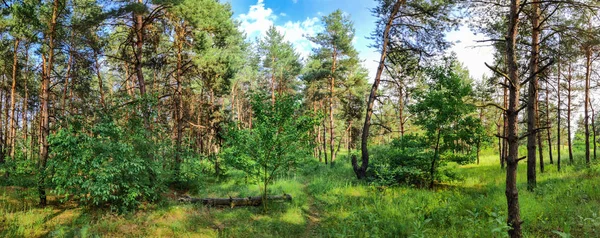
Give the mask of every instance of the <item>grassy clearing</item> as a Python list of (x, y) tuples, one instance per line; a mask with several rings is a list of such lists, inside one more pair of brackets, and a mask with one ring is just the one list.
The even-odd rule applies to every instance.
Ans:
[[(269, 213), (263, 213), (261, 208), (247, 207), (233, 208), (208, 208), (167, 200), (159, 204), (146, 204), (135, 214), (115, 215), (103, 210), (88, 210), (71, 203), (59, 204), (54, 197), (50, 198), (53, 204), (46, 208), (37, 208), (35, 190), (16, 187), (2, 187), (0, 194), (0, 237), (83, 237), (96, 236), (137, 237), (141, 236), (176, 237), (412, 237), (504, 237), (506, 233), (506, 203), (504, 195), (504, 172), (499, 168), (496, 155), (482, 156), (482, 164), (461, 166), (459, 172), (464, 180), (439, 185), (435, 191), (403, 187), (379, 187), (367, 185), (356, 180), (348, 161), (340, 160), (334, 167), (318, 164), (307, 165), (295, 175), (278, 180), (272, 187), (272, 194), (289, 193), (295, 198), (291, 203), (271, 204)], [(556, 237), (561, 232), (570, 234), (576, 237), (600, 237), (600, 189), (600, 166), (593, 166), (590, 170), (572, 166), (565, 166), (563, 172), (558, 173), (555, 166), (547, 164), (546, 173), (538, 174), (538, 188), (534, 193), (525, 191), (525, 168), (522, 164), (519, 169), (519, 182), (521, 210), (525, 237)], [(243, 183), (238, 178), (220, 182), (201, 182), (191, 195), (206, 197), (247, 196), (259, 194), (259, 186)]]

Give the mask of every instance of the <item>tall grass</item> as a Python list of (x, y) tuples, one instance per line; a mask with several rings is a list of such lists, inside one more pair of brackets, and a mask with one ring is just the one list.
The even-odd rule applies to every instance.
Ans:
[[(472, 164), (459, 167), (458, 171), (464, 180), (437, 185), (435, 190), (418, 189), (406, 186), (385, 187), (372, 185), (355, 179), (348, 159), (342, 156), (334, 166), (320, 164), (315, 161), (308, 162), (298, 167), (296, 173), (290, 173), (278, 179), (271, 187), (270, 194), (292, 194), (292, 202), (270, 204), (269, 211), (264, 213), (261, 208), (247, 207), (225, 208), (213, 208), (167, 200), (161, 204), (144, 204), (139, 211), (130, 214), (116, 215), (104, 210), (87, 210), (72, 204), (60, 204), (51, 196), (52, 205), (46, 208), (36, 208), (35, 190), (17, 187), (0, 187), (0, 237), (37, 237), (41, 236), (70, 237), (106, 236), (229, 237), (505, 237), (508, 228), (506, 224), (506, 202), (504, 192), (505, 173), (500, 168), (497, 155), (490, 151), (484, 151), (479, 165)], [(546, 237), (567, 234), (577, 237), (600, 237), (600, 168), (597, 164), (589, 168), (578, 165), (568, 166), (568, 155), (563, 155), (563, 170), (559, 173), (554, 165), (546, 164), (546, 173), (538, 173), (538, 188), (533, 192), (526, 192), (526, 170), (523, 163), (518, 170), (518, 184), (524, 232), (525, 237)], [(260, 191), (259, 185), (247, 180), (237, 171), (222, 181), (198, 180), (196, 188), (191, 190), (191, 195), (201, 197), (237, 197), (258, 195)]]

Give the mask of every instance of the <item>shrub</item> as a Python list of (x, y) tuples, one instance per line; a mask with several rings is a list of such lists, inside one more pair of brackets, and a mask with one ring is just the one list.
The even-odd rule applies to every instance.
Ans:
[[(404, 137), (395, 139), (389, 144), (380, 146), (376, 146), (371, 149), (372, 157), (372, 162), (369, 174), (372, 182), (382, 185), (407, 184), (419, 187), (424, 187), (431, 178), (429, 172), (434, 153), (427, 143), (425, 137), (418, 135), (405, 135)], [(458, 179), (455, 171), (456, 165), (447, 168), (444, 156), (435, 166), (440, 169), (434, 178), (439, 181), (445, 181)]]
[(156, 200), (163, 187), (160, 164), (153, 158), (158, 146), (146, 137), (146, 130), (139, 120), (132, 119), (124, 126), (119, 125), (110, 118), (106, 117), (99, 122), (89, 126), (89, 130), (76, 123), (62, 129), (48, 138), (52, 148), (48, 171), (53, 176), (51, 180), (55, 187), (55, 192), (60, 195), (65, 195), (65, 199), (74, 199), (87, 205), (100, 206), (108, 205), (110, 209), (121, 212), (133, 209), (143, 200)]

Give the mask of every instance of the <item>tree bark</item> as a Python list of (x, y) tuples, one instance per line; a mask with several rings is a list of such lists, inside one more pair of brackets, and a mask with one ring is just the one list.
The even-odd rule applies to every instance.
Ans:
[(182, 82), (181, 78), (182, 72), (182, 51), (185, 31), (186, 27), (183, 22), (181, 26), (177, 26), (176, 31), (177, 64), (176, 75), (176, 81), (175, 104), (175, 110), (176, 136), (176, 140), (175, 163), (176, 161), (175, 170), (176, 176), (180, 175), (179, 174), (182, 160), (181, 159), (182, 148), (181, 147), (182, 142), (183, 126), (182, 128), (183, 120), (182, 95)]
[(271, 102), (273, 106), (275, 102), (275, 80), (276, 82), (275, 75), (275, 57), (272, 57), (271, 75), (271, 80), (270, 84), (271, 88)]
[(59, 0), (54, 0), (50, 28), (47, 36), (48, 42), (48, 57), (42, 56), (43, 63), (42, 80), (41, 110), (40, 129), (40, 158), (38, 180), (38, 191), (41, 206), (45, 206), (47, 203), (45, 188), (45, 171), (48, 158), (48, 149), (49, 151), (48, 137), (50, 129), (49, 126), (49, 116), (50, 82), (51, 74), (53, 70), (55, 35), (58, 13)]
[(554, 164), (552, 152), (552, 148), (551, 129), (551, 124), (549, 115), (550, 113), (550, 104), (549, 97), (550, 91), (548, 79), (546, 79), (545, 84), (546, 88), (545, 93), (546, 115), (547, 139), (549, 156), (549, 160), (550, 164)]
[(405, 130), (404, 125), (404, 101), (403, 88), (401, 84), (399, 82), (398, 86), (399, 98), (398, 106), (399, 112), (400, 136), (403, 137), (404, 135)]
[(571, 86), (572, 80), (572, 68), (570, 63), (569, 65), (567, 81), (567, 136), (568, 142), (569, 160), (571, 165), (574, 163), (572, 147), (571, 123), (571, 98), (572, 90)]
[(528, 90), (527, 113), (527, 189), (532, 192), (536, 186), (536, 142), (537, 130), (537, 118), (536, 116), (538, 108), (538, 70), (539, 48), (539, 3), (534, 2), (532, 5), (532, 15), (531, 20), (532, 26), (531, 51), (529, 83)]
[(590, 146), (589, 115), (589, 109), (590, 99), (589, 95), (590, 87), (591, 63), (592, 51), (591, 46), (585, 46), (586, 65), (585, 84), (584, 92), (585, 96), (584, 103), (584, 118), (585, 152), (585, 160), (588, 167), (590, 166)]
[[(508, 142), (506, 138), (507, 138), (508, 132), (508, 119), (505, 111), (503, 111), (503, 132), (502, 147), (501, 166), (502, 169), (505, 169), (506, 158), (508, 154)], [(508, 87), (504, 86), (506, 87), (503, 87), (503, 102), (504, 108), (508, 108)], [(508, 80), (504, 78), (504, 84), (508, 86)]]
[(433, 190), (435, 178), (435, 165), (438, 159), (439, 155), (439, 148), (441, 132), (441, 129), (438, 129), (437, 134), (436, 144), (435, 146), (434, 155), (432, 159), (430, 170), (430, 174), (431, 178), (429, 188)]
[(61, 103), (62, 109), (64, 115), (67, 115), (67, 109), (66, 100), (69, 87), (69, 82), (71, 77), (71, 73), (73, 62), (73, 50), (72, 48), (74, 43), (73, 40), (74, 33), (71, 30), (70, 40), (68, 50), (68, 55), (67, 66), (64, 84)]
[[(194, 203), (200, 203), (207, 206), (229, 206), (232, 208), (236, 206), (259, 206), (263, 205), (263, 196), (258, 196), (242, 198), (197, 198), (186, 196), (182, 196), (177, 200), (181, 202)], [(288, 194), (282, 194), (284, 195), (272, 196), (267, 196), (266, 199), (268, 201), (292, 201), (292, 196)]]
[(557, 134), (557, 169), (560, 173), (561, 167), (561, 108), (562, 104), (561, 99), (561, 67), (560, 56), (558, 59), (558, 64), (557, 69), (558, 67), (557, 82)]
[[(542, 133), (539, 133), (538, 131), (537, 136), (538, 149), (540, 168), (540, 173), (544, 173), (544, 161), (543, 156), (542, 137)], [(536, 114), (536, 121), (539, 122), (539, 111), (537, 111)], [(538, 124), (539, 126), (539, 123)]]
[[(135, 29), (136, 37), (136, 46), (135, 55), (136, 59), (135, 64), (136, 75), (140, 89), (140, 93), (143, 97), (146, 93), (146, 90), (143, 72), (142, 69), (143, 50), (144, 38), (144, 21), (142, 13), (134, 14)], [(144, 4), (143, 0), (138, 0), (138, 4)]]
[(10, 106), (10, 123), (9, 142), (10, 146), (9, 149), (9, 153), (11, 160), (14, 160), (15, 140), (16, 133), (15, 116), (15, 106), (16, 102), (15, 97), (18, 65), (18, 49), (20, 40), (16, 37), (14, 44), (13, 60), (12, 71), (12, 81), (10, 99), (11, 97)]
[(520, 84), (518, 72), (517, 60), (515, 50), (518, 31), (519, 17), (520, 0), (511, 0), (507, 35), (506, 36), (506, 53), (508, 66), (509, 86), (509, 106), (506, 111), (508, 122), (508, 132), (507, 139), (509, 148), (506, 160), (507, 165), (506, 172), (506, 188), (505, 193), (507, 200), (508, 213), (507, 224), (512, 228), (507, 232), (511, 238), (518, 238), (522, 237), (520, 211), (518, 197), (517, 178), (518, 156), (519, 139), (518, 130), (518, 114), (519, 102)]
[(95, 69), (97, 76), (98, 84), (100, 95), (100, 103), (103, 108), (106, 108), (105, 101), (105, 97), (103, 89), (103, 83), (100, 70), (100, 65), (98, 57), (98, 54), (95, 50), (94, 55), (94, 61)]
[(397, 0), (394, 4), (392, 11), (388, 19), (383, 35), (383, 41), (380, 59), (376, 74), (375, 79), (370, 92), (367, 104), (365, 120), (361, 137), (361, 164), (359, 168), (355, 157), (353, 157), (352, 162), (353, 168), (358, 179), (362, 179), (366, 176), (366, 172), (368, 168), (369, 157), (368, 146), (368, 141), (370, 125), (370, 121), (373, 113), (373, 107), (381, 77), (383, 71), (385, 66), (385, 61), (387, 54), (387, 49), (389, 42), (389, 36), (390, 30), (393, 24), (393, 21), (399, 10), (401, 5), (406, 1), (404, 0)]
[(596, 160), (597, 158), (597, 151), (596, 134), (596, 130), (595, 119), (596, 121), (595, 115), (595, 111), (593, 105), (592, 106), (590, 102), (590, 107), (592, 115), (591, 118), (592, 135), (593, 153), (593, 159)]
[(330, 148), (331, 162), (332, 166), (335, 161), (336, 156), (335, 149), (335, 136), (334, 117), (334, 113), (333, 106), (334, 102), (335, 80), (334, 74), (336, 70), (337, 50), (335, 46), (334, 45), (334, 49), (332, 53), (332, 61), (333, 59), (330, 78), (330, 86), (329, 109), (329, 124), (330, 136), (329, 140)]
[[(23, 137), (24, 145), (27, 141), (28, 137), (28, 105), (29, 93), (28, 89), (29, 71), (29, 43), (27, 43), (25, 49), (25, 69), (24, 86), (25, 96), (23, 100)], [(25, 159), (26, 161), (28, 158), (28, 154), (30, 150), (27, 146), (23, 146)]]

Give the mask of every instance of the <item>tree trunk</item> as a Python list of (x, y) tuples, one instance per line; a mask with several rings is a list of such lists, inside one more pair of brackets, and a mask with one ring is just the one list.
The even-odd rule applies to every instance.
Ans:
[[(241, 198), (196, 198), (187, 196), (183, 196), (177, 200), (181, 202), (196, 203), (200, 203), (207, 206), (229, 206), (232, 208), (236, 206), (259, 206), (263, 205), (263, 200), (263, 196), (260, 196)], [(288, 194), (284, 194), (277, 196), (267, 196), (264, 200), (271, 201), (292, 201), (292, 196)]]
[(10, 153), (9, 153), (11, 160), (14, 160), (15, 140), (16, 133), (15, 116), (15, 102), (16, 104), (15, 96), (17, 76), (18, 64), (18, 49), (20, 40), (17, 38), (15, 38), (14, 47), (13, 57), (12, 76), (12, 81), (10, 99), (11, 97), (10, 106), (10, 125), (9, 140), (10, 148), (9, 146)]
[(531, 19), (532, 25), (531, 51), (529, 83), (528, 90), (527, 113), (527, 189), (532, 192), (536, 186), (536, 145), (537, 125), (538, 125), (536, 116), (538, 108), (538, 69), (539, 47), (539, 3), (532, 3), (532, 15)]
[(592, 139), (593, 147), (593, 159), (596, 160), (597, 158), (597, 152), (596, 134), (596, 130), (595, 119), (596, 121), (595, 115), (595, 111), (593, 105), (592, 106), (590, 102), (590, 107), (592, 115), (591, 118), (592, 133), (593, 135)]
[[(136, 46), (135, 55), (136, 59), (135, 64), (136, 75), (140, 89), (140, 93), (143, 97), (146, 93), (146, 90), (143, 72), (142, 69), (143, 50), (144, 38), (144, 21), (143, 16), (140, 12), (140, 14), (134, 14), (135, 29), (136, 37)], [(143, 0), (138, 0), (138, 4), (144, 4)]]
[[(538, 149), (540, 168), (540, 173), (544, 173), (544, 161), (543, 156), (542, 137), (542, 133), (539, 133), (538, 131), (537, 136)], [(539, 121), (539, 112), (540, 111), (536, 112), (536, 121), (540, 122)]]
[(271, 73), (271, 80), (270, 84), (271, 88), (271, 102), (273, 106), (275, 102), (275, 79), (276, 81), (275, 76), (275, 59), (273, 56), (272, 60)]
[(438, 129), (437, 134), (436, 144), (435, 146), (434, 155), (432, 159), (430, 170), (430, 174), (431, 178), (429, 188), (433, 190), (435, 178), (435, 164), (438, 159), (439, 153), (439, 148), (441, 132), (441, 129)]
[(334, 102), (335, 80), (334, 74), (336, 70), (336, 66), (337, 50), (335, 46), (334, 45), (334, 49), (332, 53), (332, 61), (333, 59), (330, 78), (330, 86), (329, 109), (329, 124), (330, 136), (329, 141), (330, 147), (331, 163), (332, 165), (335, 161), (336, 156), (335, 149), (335, 140), (334, 113), (333, 106)]
[(584, 103), (584, 117), (585, 151), (585, 160), (588, 167), (590, 166), (590, 146), (589, 115), (589, 109), (590, 99), (589, 95), (590, 87), (591, 63), (592, 51), (591, 46), (585, 47), (586, 65), (585, 85), (584, 92), (585, 96)]
[(366, 176), (366, 172), (368, 167), (369, 156), (368, 147), (368, 141), (370, 125), (370, 121), (373, 113), (373, 107), (381, 77), (383, 71), (385, 66), (385, 61), (387, 54), (387, 50), (390, 30), (393, 24), (393, 21), (399, 10), (401, 5), (406, 1), (404, 0), (397, 0), (394, 4), (392, 11), (389, 17), (383, 34), (382, 49), (380, 59), (375, 78), (368, 99), (365, 118), (361, 138), (361, 166), (359, 167), (356, 160), (353, 156), (352, 163), (354, 171), (358, 179), (362, 179)]
[(547, 136), (548, 150), (549, 154), (549, 158), (550, 164), (554, 164), (553, 157), (552, 149), (551, 128), (551, 124), (549, 115), (550, 113), (550, 106), (549, 97), (550, 91), (548, 79), (546, 79), (545, 84), (546, 88), (545, 93), (546, 115), (546, 124), (547, 130), (546, 128)]
[(561, 99), (561, 70), (560, 57), (558, 60), (558, 65), (557, 92), (557, 101), (558, 99), (557, 106), (557, 169), (560, 173), (561, 167), (561, 108), (562, 104)]
[(569, 160), (571, 165), (574, 163), (572, 147), (572, 143), (571, 124), (571, 96), (572, 90), (571, 86), (572, 80), (572, 68), (570, 63), (569, 65), (567, 81), (567, 134), (568, 144)]
[(94, 63), (97, 76), (99, 89), (100, 95), (100, 103), (103, 108), (106, 108), (105, 102), (105, 98), (103, 88), (103, 83), (100, 70), (100, 65), (98, 57), (98, 54), (95, 50), (94, 55)]
[(74, 35), (73, 31), (71, 31), (70, 40), (70, 44), (68, 50), (68, 57), (67, 66), (64, 84), (61, 103), (62, 109), (64, 115), (67, 115), (67, 109), (66, 100), (69, 86), (69, 82), (71, 77), (71, 73), (73, 62), (73, 50), (72, 48), (74, 43), (73, 42), (73, 35)]
[(183, 22), (181, 26), (177, 26), (176, 31), (177, 64), (176, 65), (176, 90), (174, 100), (175, 98), (175, 112), (176, 134), (175, 169), (176, 176), (180, 175), (179, 174), (182, 160), (181, 159), (182, 148), (181, 147), (182, 142), (183, 126), (182, 128), (183, 120), (182, 95), (182, 82), (181, 78), (182, 72), (182, 52), (184, 36), (186, 27)]
[(47, 36), (48, 42), (48, 57), (42, 56), (43, 63), (42, 82), (41, 88), (42, 90), (41, 100), (40, 139), (40, 158), (38, 180), (38, 191), (41, 206), (45, 206), (47, 203), (45, 188), (45, 172), (48, 156), (48, 151), (49, 147), (48, 140), (49, 130), (50, 132), (49, 123), (50, 78), (53, 70), (55, 35), (58, 13), (59, 0), (54, 0), (50, 28)]
[(402, 138), (404, 135), (405, 130), (404, 127), (404, 106), (403, 89), (401, 85), (399, 83), (398, 87), (399, 95), (399, 100), (398, 104), (399, 114), (400, 137)]
[(518, 72), (517, 60), (515, 51), (516, 45), (516, 40), (518, 32), (519, 16), (520, 0), (511, 0), (508, 29), (506, 37), (506, 53), (508, 66), (509, 86), (509, 106), (506, 111), (508, 122), (508, 154), (506, 160), (507, 167), (506, 170), (506, 190), (505, 192), (507, 200), (508, 214), (507, 224), (512, 228), (507, 232), (511, 238), (518, 238), (522, 237), (520, 211), (518, 197), (517, 178), (518, 156), (519, 139), (518, 130), (518, 114), (519, 102), (520, 84)]
[(327, 146), (327, 142), (326, 133), (327, 129), (326, 127), (325, 120), (323, 120), (322, 123), (323, 130), (322, 133), (322, 142), (323, 152), (324, 156), (325, 164), (328, 164), (328, 159)]
[[(23, 137), (24, 145), (27, 141), (28, 137), (28, 105), (29, 93), (28, 89), (29, 71), (29, 64), (28, 66), (29, 60), (29, 43), (26, 44), (25, 53), (25, 69), (24, 86), (25, 96), (23, 100)], [(28, 158), (28, 154), (30, 150), (27, 146), (23, 146), (25, 159), (26, 161)]]
[[(2, 114), (1, 112), (4, 107), (6, 107), (6, 103), (4, 101), (5, 94), (5, 90), (0, 90), (0, 164), (1, 164), (5, 163), (6, 151), (6, 142), (5, 137), (6, 133), (6, 129), (4, 128), (7, 123), (7, 122), (2, 120)], [(6, 76), (2, 76), (1, 78), (0, 76), (0, 87), (4, 85), (6, 80)], [(7, 176), (7, 174), (4, 175)]]
[[(506, 138), (507, 138), (508, 132), (508, 119), (505, 111), (503, 111), (503, 135), (502, 144), (501, 169), (505, 169), (506, 158), (508, 155), (508, 142)], [(508, 108), (508, 87), (503, 87), (503, 102), (504, 108)], [(508, 80), (504, 78), (504, 84), (508, 86)]]

